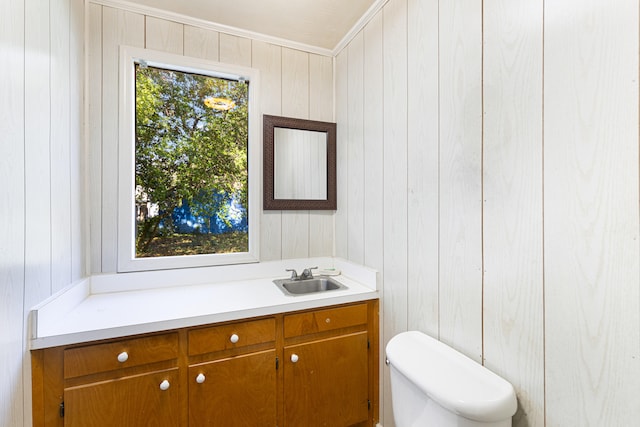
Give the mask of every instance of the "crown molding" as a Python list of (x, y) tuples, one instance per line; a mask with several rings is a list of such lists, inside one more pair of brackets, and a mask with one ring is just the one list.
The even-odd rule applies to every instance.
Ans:
[(248, 38), (310, 53), (326, 56), (336, 57), (384, 6), (390, 0), (376, 0), (333, 49), (323, 48), (267, 35), (192, 17), (156, 8), (141, 5), (124, 0), (89, 0), (90, 3), (126, 10), (132, 12), (163, 19), (231, 35)]
[(332, 57), (335, 50), (328, 49), (310, 45), (246, 30), (239, 28), (216, 23), (156, 8), (141, 5), (124, 0), (89, 0), (90, 3), (119, 9), (176, 22), (201, 28), (236, 36), (248, 38), (289, 48), (315, 54)]
[(331, 51), (331, 55), (335, 57), (349, 44), (352, 40), (373, 18), (384, 6), (389, 0), (376, 0), (370, 7), (339, 42)]

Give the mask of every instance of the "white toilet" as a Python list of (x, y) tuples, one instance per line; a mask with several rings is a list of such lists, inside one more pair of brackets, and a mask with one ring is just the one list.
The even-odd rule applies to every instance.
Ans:
[(437, 340), (417, 331), (409, 331), (397, 335), (390, 340), (386, 348), (387, 363), (390, 367), (392, 404), (396, 427), (507, 427), (512, 425), (511, 419), (518, 407), (514, 390), (510, 383), (476, 362)]

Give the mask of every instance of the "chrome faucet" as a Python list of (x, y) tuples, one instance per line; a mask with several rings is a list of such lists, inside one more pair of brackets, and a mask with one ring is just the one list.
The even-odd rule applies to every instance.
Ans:
[(286, 269), (285, 271), (291, 272), (291, 275), (290, 280), (302, 280), (309, 279), (313, 278), (312, 270), (318, 268), (317, 266), (315, 267), (305, 268), (301, 274), (299, 276), (295, 269)]
[(300, 277), (301, 280), (314, 278), (313, 277), (312, 270), (315, 269), (319, 268), (316, 266), (317, 267), (312, 267), (304, 269)]

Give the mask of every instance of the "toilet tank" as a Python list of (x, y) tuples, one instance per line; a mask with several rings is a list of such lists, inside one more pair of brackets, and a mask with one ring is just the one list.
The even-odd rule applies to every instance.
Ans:
[(517, 408), (516, 396), (511, 384), (496, 374), (464, 355), (435, 339), (418, 331), (409, 331), (397, 335), (390, 340), (386, 348), (386, 354), (391, 373), (392, 406), (397, 427), (418, 426), (437, 426), (496, 427), (511, 426), (511, 419)]

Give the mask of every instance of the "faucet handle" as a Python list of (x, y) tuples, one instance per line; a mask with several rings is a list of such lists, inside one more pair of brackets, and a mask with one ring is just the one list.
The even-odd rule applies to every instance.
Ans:
[(313, 278), (313, 274), (311, 270), (316, 269), (318, 269), (317, 265), (316, 267), (311, 267), (304, 269), (301, 275), (301, 278), (304, 279), (308, 279)]
[(295, 269), (287, 269), (284, 271), (291, 272), (291, 279), (294, 280), (298, 278), (298, 275)]

